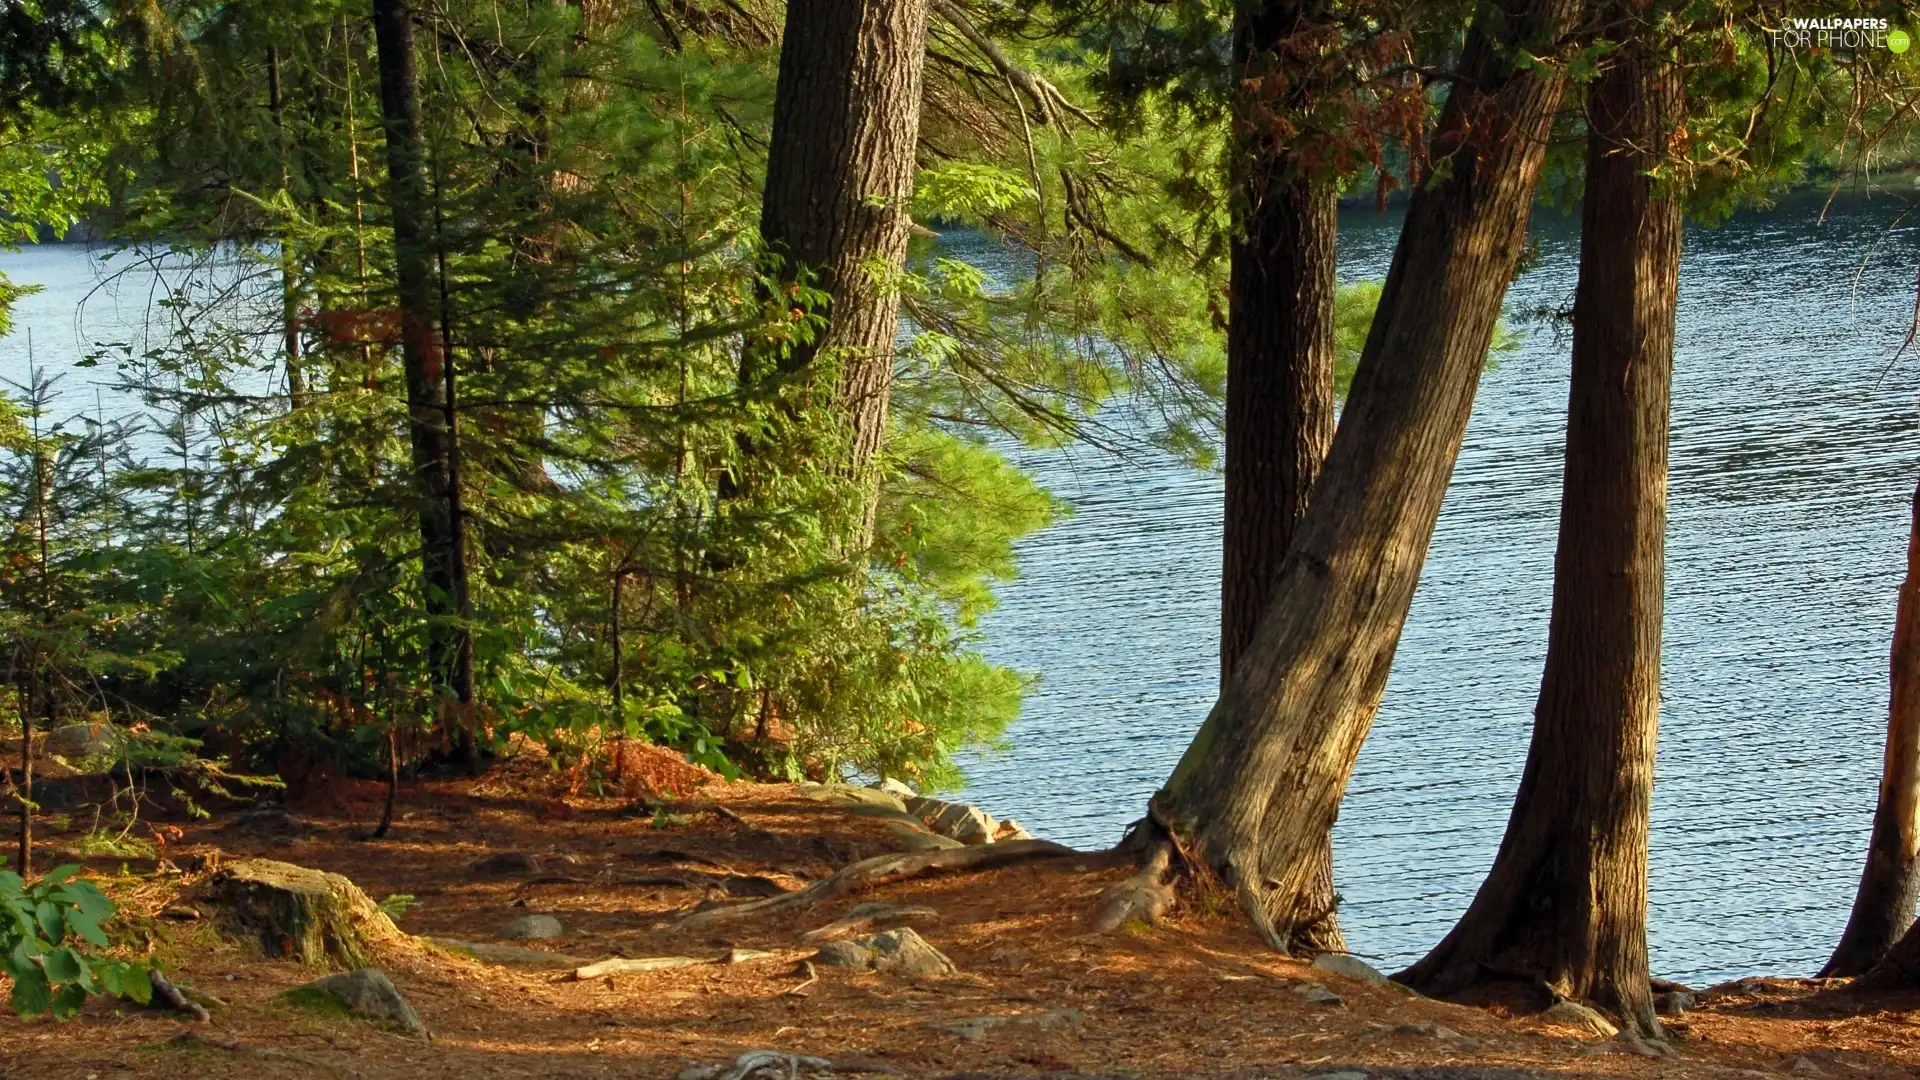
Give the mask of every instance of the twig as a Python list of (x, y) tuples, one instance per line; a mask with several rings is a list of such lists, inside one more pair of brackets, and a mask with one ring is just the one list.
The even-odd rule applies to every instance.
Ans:
[(1057, 123), (1059, 111), (1070, 113), (1090, 125), (1098, 127), (1100, 122), (1096, 116), (1074, 105), (1048, 80), (1014, 64), (1000, 47), (976, 27), (957, 6), (947, 0), (933, 0), (931, 7), (957, 30), (1011, 82), (1027, 93), (1036, 102), (1042, 124)]
[(802, 961), (802, 965), (806, 978), (796, 985), (782, 992), (782, 996), (803, 996), (802, 992), (818, 981), (818, 974), (816, 969), (810, 961)]

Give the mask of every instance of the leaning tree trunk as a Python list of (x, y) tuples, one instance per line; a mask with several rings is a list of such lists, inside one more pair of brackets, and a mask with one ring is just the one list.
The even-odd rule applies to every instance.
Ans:
[(1653, 1010), (1646, 941), (1647, 854), (1659, 697), (1670, 390), (1682, 214), (1680, 196), (1653, 175), (1683, 114), (1678, 67), (1629, 44), (1592, 85), (1579, 274), (1575, 303), (1566, 457), (1548, 649), (1527, 762), (1502, 846), (1471, 906), (1447, 937), (1398, 979), (1433, 996), (1452, 996), (1489, 983), (1515, 984), (1557, 999), (1589, 1000), (1619, 1011), (1626, 1026), (1652, 1038), (1661, 1032)]
[(1334, 443), (1255, 638), (1184, 756), (1150, 806), (1150, 817), (1238, 893), (1243, 908), (1274, 947), (1284, 949), (1294, 927), (1319, 915), (1308, 906), (1322, 845), (1381, 696), (1460, 442), (1505, 292), (1524, 240), (1532, 196), (1564, 80), (1556, 65), (1523, 62), (1523, 57), (1553, 57), (1580, 10), (1579, 0), (1505, 0), (1483, 7), (1468, 38), (1461, 68), (1432, 141), (1430, 157), (1446, 164), (1417, 187)]
[[(1240, 132), (1235, 181), (1243, 206), (1231, 243), (1225, 422), (1225, 485), (1221, 606), (1221, 665), (1223, 682), (1244, 655), (1275, 593), (1276, 579), (1334, 435), (1335, 411), (1333, 334), (1337, 216), (1335, 187), (1314, 174), (1295, 146), (1271, 137), (1279, 123), (1309, 112), (1311, 85), (1285, 50), (1285, 42), (1300, 29), (1305, 6), (1295, 0), (1246, 0), (1236, 20), (1236, 132)], [(1306, 951), (1346, 949), (1337, 922), (1330, 833), (1315, 858), (1319, 865), (1305, 903), (1326, 916), (1297, 926), (1292, 944)], [(1277, 101), (1260, 93), (1269, 71), (1288, 89)]]
[(862, 548), (871, 537), (878, 479), (874, 460), (884, 436), (892, 380), (900, 298), (887, 272), (903, 266), (908, 238), (920, 115), (928, 0), (791, 0), (786, 11), (760, 231), (782, 279), (791, 283), (804, 276), (829, 296), (825, 329), (810, 340), (795, 342), (777, 361), (779, 371), (797, 372), (825, 354), (837, 365), (837, 404), (849, 438), (848, 467), (864, 489), (865, 523), (856, 539)]
[(1905, 578), (1899, 590), (1891, 656), (1891, 694), (1883, 770), (1867, 858), (1849, 922), (1821, 977), (1852, 977), (1873, 968), (1912, 924), (1920, 891), (1920, 488), (1915, 488)]
[(467, 580), (464, 554), (457, 532), (453, 438), (447, 395), (449, 383), (434, 277), (433, 205), (428, 193), (411, 14), (407, 0), (374, 0), (373, 9), (388, 169), (388, 202), (392, 221), (397, 305), (407, 394), (411, 460), (418, 492), (417, 511), (422, 548), (423, 589), (429, 625), (428, 662), (430, 675), (443, 698), (457, 702), (463, 713), (473, 700), (470, 633), (459, 617)]

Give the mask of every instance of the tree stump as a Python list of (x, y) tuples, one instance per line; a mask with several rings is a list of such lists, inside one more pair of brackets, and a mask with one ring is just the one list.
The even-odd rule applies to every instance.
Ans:
[(211, 878), (208, 896), (233, 928), (256, 937), (267, 956), (290, 959), (311, 967), (335, 967), (352, 970), (373, 966), (376, 947), (396, 942), (405, 936), (369, 897), (344, 876), (270, 860), (256, 859), (230, 863)]

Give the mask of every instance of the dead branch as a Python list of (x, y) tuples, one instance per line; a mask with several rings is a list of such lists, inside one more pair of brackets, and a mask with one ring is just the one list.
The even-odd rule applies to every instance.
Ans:
[(1061, 112), (1068, 113), (1095, 127), (1100, 125), (1096, 116), (1074, 105), (1049, 81), (1015, 64), (995, 42), (980, 31), (956, 5), (947, 0), (933, 0), (931, 7), (958, 31), (1010, 82), (1026, 93), (1035, 102), (1042, 125), (1058, 123)]

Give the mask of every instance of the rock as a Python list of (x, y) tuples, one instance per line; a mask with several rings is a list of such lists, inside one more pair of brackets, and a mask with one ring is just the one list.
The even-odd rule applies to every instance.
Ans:
[(1307, 983), (1295, 988), (1295, 992), (1310, 1004), (1333, 1007), (1344, 1005), (1344, 1000), (1321, 983)]
[(933, 832), (970, 845), (989, 843), (993, 841), (997, 823), (982, 811), (971, 805), (921, 797), (906, 800), (906, 809), (917, 816)]
[(920, 853), (959, 848), (966, 846), (957, 840), (930, 832), (916, 818), (910, 823), (891, 821), (886, 826), (889, 837), (897, 844), (900, 850), (909, 853)]
[(1794, 1059), (1788, 1070), (1791, 1075), (1813, 1077), (1822, 1077), (1828, 1074), (1807, 1056), (1799, 1056)]
[(1697, 1005), (1697, 995), (1691, 992), (1676, 990), (1657, 994), (1654, 999), (1656, 1014), (1663, 1016), (1678, 1016)]
[(371, 968), (376, 947), (405, 937), (387, 915), (346, 877), (271, 860), (251, 859), (228, 864), (210, 878), (207, 895), (231, 928), (255, 937), (268, 957), (291, 959), (310, 966), (336, 966), (351, 969)]
[(1611, 1039), (1619, 1033), (1619, 1029), (1597, 1011), (1583, 1004), (1571, 1001), (1559, 1001), (1539, 1015), (1540, 1019), (1545, 1022), (1579, 1029)]
[(903, 927), (875, 935), (861, 942), (872, 952), (874, 970), (884, 973), (919, 977), (955, 974), (958, 970), (948, 957), (923, 939), (912, 929)]
[(1424, 1022), (1402, 1024), (1391, 1030), (1393, 1035), (1423, 1038), (1431, 1038), (1453, 1044), (1463, 1049), (1477, 1048), (1480, 1044), (1480, 1040), (1442, 1025)]
[(224, 827), (227, 831), (244, 832), (252, 835), (306, 840), (310, 828), (307, 823), (281, 806), (274, 804), (263, 804), (246, 810), (227, 823)]
[(1071, 1008), (1058, 1008), (1035, 1014), (1001, 1015), (979, 1017), (938, 1023), (937, 1028), (968, 1039), (977, 1040), (994, 1031), (1012, 1029), (1034, 1032), (1054, 1031), (1079, 1025), (1083, 1019), (1082, 1011)]
[(957, 971), (951, 960), (909, 928), (901, 928), (855, 940), (829, 942), (811, 958), (815, 963), (859, 971), (872, 970), (880, 973), (913, 977), (951, 975)]
[(1009, 818), (1001, 821), (994, 835), (994, 842), (1004, 842), (1014, 840), (1032, 839), (1032, 835), (1019, 823), (1013, 819)]
[(917, 792), (910, 786), (896, 779), (888, 777), (885, 777), (873, 784), (869, 785), (870, 789), (877, 790), (898, 796), (903, 800), (917, 796)]
[(824, 966), (837, 967), (857, 971), (868, 971), (873, 967), (873, 953), (863, 945), (852, 941), (833, 941), (824, 946), (810, 958), (813, 962)]
[(1383, 986), (1391, 982), (1384, 974), (1351, 954), (1326, 952), (1315, 956), (1311, 965), (1315, 968), (1368, 984)]
[(908, 800), (893, 792), (876, 788), (864, 788), (843, 784), (807, 784), (796, 785), (796, 790), (805, 797), (817, 801), (846, 807), (861, 806), (881, 807), (903, 812), (909, 812)]
[(280, 1000), (307, 1007), (324, 1006), (328, 1002), (350, 1014), (394, 1026), (411, 1035), (425, 1038), (427, 1030), (418, 1016), (383, 972), (365, 967), (343, 974), (330, 975), (281, 994)]
[(477, 860), (469, 866), (469, 872), (476, 875), (499, 875), (538, 874), (542, 868), (541, 860), (531, 853), (519, 852), (504, 852)]
[(1368, 1073), (1352, 1070), (1344, 1070), (1336, 1072), (1313, 1074), (1309, 1080), (1369, 1080)]
[(89, 722), (64, 726), (48, 732), (42, 744), (46, 751), (70, 759), (104, 759), (115, 763), (124, 755), (129, 737), (124, 730), (105, 722)]
[(500, 936), (512, 940), (550, 940), (564, 937), (565, 929), (560, 920), (550, 915), (534, 914), (514, 919), (503, 928)]

